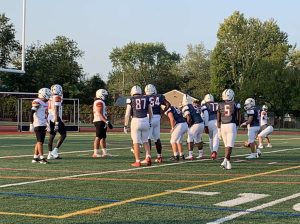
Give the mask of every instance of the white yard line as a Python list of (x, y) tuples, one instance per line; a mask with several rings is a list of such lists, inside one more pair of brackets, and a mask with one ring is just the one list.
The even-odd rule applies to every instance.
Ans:
[[(123, 172), (141, 170), (146, 169), (161, 168), (159, 167), (173, 166), (188, 163), (192, 163), (196, 162), (207, 161), (211, 159), (201, 159), (203, 160), (198, 160), (188, 161), (173, 163), (150, 166), (145, 167), (133, 168), (118, 170), (113, 170), (98, 172), (92, 173), (88, 173), (75, 175), (60, 177), (45, 179), (40, 180), (23, 182), (10, 184), (0, 185), (0, 188), (5, 188), (9, 187), (16, 186), (31, 184), (45, 182), (53, 181), (71, 178), (81, 177), (85, 176), (100, 175), (106, 174)], [(287, 149), (277, 150), (273, 152), (282, 151), (287, 151), (300, 149), (300, 148), (293, 148), (291, 149)], [(247, 155), (249, 154), (245, 154), (243, 155), (236, 155), (231, 157), (238, 157)], [(111, 149), (109, 150), (125, 149), (129, 147), (127, 147), (125, 148), (118, 148)], [(75, 153), (75, 151), (74, 152), (64, 152), (67, 153)], [(76, 151), (77, 152), (87, 152), (85, 151)]]
[(168, 192), (180, 193), (185, 194), (191, 194), (200, 195), (211, 196), (216, 195), (221, 193), (219, 192), (212, 192), (196, 191), (190, 191), (174, 190), (165, 190)]
[(244, 211), (235, 213), (231, 215), (221, 218), (212, 222), (206, 223), (209, 224), (218, 224), (235, 219), (241, 216), (246, 215), (253, 212), (264, 209), (265, 208), (273, 206), (286, 201), (300, 197), (300, 193), (295, 194), (291, 195), (290, 196), (275, 200), (258, 206), (248, 209)]

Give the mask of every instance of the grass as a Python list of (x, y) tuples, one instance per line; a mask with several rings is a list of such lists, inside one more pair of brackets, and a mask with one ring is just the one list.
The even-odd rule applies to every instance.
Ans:
[[(247, 136), (239, 134), (233, 154), (232, 163), (233, 169), (228, 171), (222, 170), (219, 166), (224, 153), (222, 143), (219, 152), (219, 160), (214, 161), (207, 159), (174, 163), (167, 160), (171, 154), (169, 143), (169, 134), (162, 134), (163, 152), (165, 160), (163, 164), (148, 167), (132, 168), (133, 156), (129, 149), (131, 145), (130, 135), (126, 135), (122, 133), (108, 133), (108, 147), (113, 157), (95, 159), (91, 158), (94, 133), (70, 133), (66, 141), (61, 148), (62, 160), (51, 160), (51, 164), (31, 164), (32, 153), (35, 137), (31, 134), (0, 135), (0, 223), (123, 223), (209, 223), (236, 213), (244, 212), (248, 209), (263, 205), (267, 206), (252, 213), (241, 215), (225, 223), (300, 223), (299, 203), (300, 169), (300, 137), (296, 135), (275, 135), (271, 137), (273, 148), (264, 150), (261, 158), (251, 161), (244, 159), (249, 150), (241, 146)], [(262, 198), (230, 207), (217, 205), (222, 202), (240, 198), (243, 193), (263, 194)], [(209, 155), (208, 144), (204, 144), (205, 154)], [(214, 192), (211, 196), (201, 195), (201, 192)], [(207, 134), (203, 139), (207, 143)], [(155, 149), (151, 154), (155, 158)]]

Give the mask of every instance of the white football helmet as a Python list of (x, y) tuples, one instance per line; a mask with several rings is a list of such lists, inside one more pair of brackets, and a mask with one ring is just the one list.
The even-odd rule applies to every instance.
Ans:
[(265, 105), (263, 105), (262, 108), (263, 111), (267, 111), (268, 109), (269, 108)]
[(148, 84), (147, 86), (146, 84), (145, 90), (145, 94), (148, 95), (157, 94), (157, 92), (156, 87), (152, 84)]
[(234, 100), (234, 95), (235, 95), (233, 90), (231, 89), (225, 89), (222, 94), (222, 99), (225, 101), (230, 101)]
[(205, 105), (206, 104), (205, 100), (202, 100), (201, 102), (201, 106)]
[(141, 90), (140, 86), (136, 85), (131, 88), (131, 93), (130, 91), (131, 96), (137, 95), (141, 95), (142, 94), (142, 90)]
[(51, 96), (51, 90), (48, 88), (41, 88), (38, 92), (38, 98), (43, 99), (49, 100), (49, 99)]
[(205, 103), (210, 102), (214, 102), (214, 97), (210, 94), (206, 94), (204, 98)]
[(106, 100), (106, 99), (108, 95), (108, 94), (107, 90), (103, 89), (100, 89), (96, 91), (96, 98), (98, 98), (102, 100)]
[(192, 99), (188, 94), (184, 94), (183, 97), (181, 105), (184, 106), (189, 105), (187, 104), (192, 104)]
[(51, 87), (51, 92), (53, 95), (57, 95), (62, 96), (63, 94), (63, 90), (61, 85), (57, 84), (53, 85)]
[(253, 109), (251, 108), (255, 107), (255, 100), (252, 98), (248, 98), (247, 100), (246, 98), (244, 105), (244, 109), (246, 110)]

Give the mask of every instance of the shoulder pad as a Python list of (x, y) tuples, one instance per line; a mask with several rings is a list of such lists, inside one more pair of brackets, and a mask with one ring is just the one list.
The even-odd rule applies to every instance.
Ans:
[(237, 103), (236, 106), (237, 109), (240, 109), (241, 107), (240, 103)]

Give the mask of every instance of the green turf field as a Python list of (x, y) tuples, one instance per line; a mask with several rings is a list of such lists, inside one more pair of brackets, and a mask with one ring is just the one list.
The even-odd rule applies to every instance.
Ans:
[[(49, 164), (32, 164), (31, 160), (35, 141), (33, 134), (0, 135), (0, 223), (124, 223), (264, 223), (300, 223), (300, 135), (275, 135), (271, 136), (273, 148), (263, 149), (262, 157), (251, 161), (244, 159), (250, 149), (242, 147), (242, 142), (247, 139), (245, 135), (239, 135), (232, 159), (232, 170), (225, 171), (220, 168), (221, 158), (224, 154), (222, 143), (219, 152), (219, 159), (215, 161), (209, 159), (179, 162), (174, 162), (167, 161), (171, 154), (169, 143), (169, 134), (162, 134), (164, 163), (149, 167), (133, 168), (129, 165), (134, 161), (130, 148), (130, 136), (122, 133), (108, 133), (108, 148), (113, 157), (92, 159), (91, 155), (94, 133), (70, 133), (61, 149), (62, 160), (51, 160)], [(206, 134), (204, 136), (206, 156), (209, 154)], [(152, 156), (155, 157), (155, 150), (152, 150)], [(47, 148), (45, 143), (45, 153)]]

